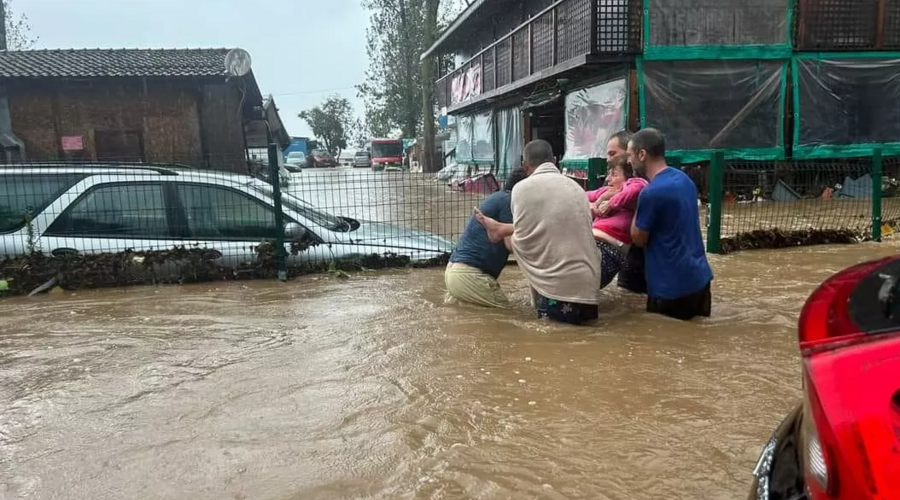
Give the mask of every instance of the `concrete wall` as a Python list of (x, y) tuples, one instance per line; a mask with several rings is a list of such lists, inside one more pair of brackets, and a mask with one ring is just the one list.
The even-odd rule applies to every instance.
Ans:
[(25, 83), (17, 82), (8, 85), (12, 131), (25, 142), (28, 159), (32, 161), (64, 158), (60, 139), (65, 136), (83, 136), (84, 150), (80, 156), (87, 160), (97, 160), (95, 136), (97, 131), (139, 132), (142, 137), (144, 161), (175, 162), (224, 170), (245, 171), (241, 117), (239, 112), (240, 98), (238, 91), (223, 84), (205, 84), (189, 80), (135, 80), (107, 79), (83, 81), (64, 81), (44, 80)]

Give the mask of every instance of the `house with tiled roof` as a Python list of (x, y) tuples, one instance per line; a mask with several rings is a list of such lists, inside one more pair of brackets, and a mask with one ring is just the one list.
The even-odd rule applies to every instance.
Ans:
[(252, 71), (243, 77), (228, 77), (224, 61), (229, 49), (71, 49), (59, 50), (0, 51), (0, 149), (4, 160), (18, 159), (32, 161), (59, 159), (110, 160), (176, 162), (220, 170), (246, 172), (247, 151), (266, 146), (265, 124), (260, 121), (267, 119), (282, 147), (289, 145), (290, 138), (282, 125), (273, 101), (264, 99)]

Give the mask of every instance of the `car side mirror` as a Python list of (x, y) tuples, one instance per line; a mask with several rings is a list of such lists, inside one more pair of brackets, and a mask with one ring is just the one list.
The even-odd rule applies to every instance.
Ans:
[(290, 241), (297, 242), (301, 242), (307, 240), (310, 236), (310, 232), (304, 227), (299, 224), (295, 223), (287, 223), (285, 226), (285, 238)]

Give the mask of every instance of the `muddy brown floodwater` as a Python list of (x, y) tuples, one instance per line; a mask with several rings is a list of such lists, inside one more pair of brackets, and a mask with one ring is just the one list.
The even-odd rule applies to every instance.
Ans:
[(855, 262), (898, 252), (896, 243), (740, 253), (711, 259), (716, 272), (714, 318), (689, 324), (643, 314), (641, 299), (613, 290), (604, 291), (602, 321), (585, 329), (533, 320), (520, 271), (508, 268), (501, 281), (517, 302), (513, 311), (495, 311), (444, 303), (441, 269), (362, 274), (347, 280), (311, 276), (286, 283), (258, 282), (86, 292), (0, 301), (0, 499), (167, 499), (203, 500), (424, 499), (733, 499), (745, 496), (753, 463), (769, 434), (800, 396), (794, 322), (801, 303), (822, 278)]

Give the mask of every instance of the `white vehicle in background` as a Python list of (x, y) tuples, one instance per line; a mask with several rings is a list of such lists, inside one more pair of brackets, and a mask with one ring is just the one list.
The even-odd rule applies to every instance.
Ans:
[(306, 155), (304, 152), (296, 151), (288, 154), (285, 160), (285, 168), (292, 173), (298, 173), (308, 166)]
[[(182, 246), (215, 250), (220, 265), (234, 268), (255, 258), (254, 249), (262, 240), (272, 240), (276, 232), (272, 186), (263, 180), (236, 174), (194, 170), (186, 167), (58, 164), (0, 166), (0, 255), (22, 255), (35, 249), (54, 255), (74, 253), (114, 253), (130, 249), (136, 251), (164, 250)], [(428, 232), (334, 215), (318, 209), (291, 194), (283, 193), (282, 200), (289, 265), (359, 259), (368, 255), (391, 253), (408, 257), (413, 263), (440, 257), (454, 249), (451, 241)], [(291, 256), (290, 242), (313, 244), (306, 250)]]
[(354, 166), (354, 159), (356, 155), (356, 150), (345, 149), (339, 154), (338, 161), (339, 165), (344, 166)]

